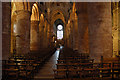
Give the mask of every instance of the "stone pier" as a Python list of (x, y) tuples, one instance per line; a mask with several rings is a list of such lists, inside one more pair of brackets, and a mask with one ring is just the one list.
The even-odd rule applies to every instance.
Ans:
[(77, 2), (79, 3), (76, 3), (76, 6), (78, 18), (78, 41), (79, 39), (78, 45), (79, 43), (78, 49), (79, 53), (89, 53), (89, 48), (88, 35), (88, 20), (87, 7), (87, 3), (85, 2), (84, 4), (83, 2), (81, 3)]
[(107, 2), (109, 3), (107, 3), (103, 2), (105, 3), (88, 3), (88, 11), (89, 27), (89, 40), (90, 40), (89, 44), (90, 48), (89, 46), (90, 50), (90, 57), (96, 60), (94, 61), (96, 62), (100, 62), (101, 56), (103, 56), (103, 58), (108, 58), (112, 57), (112, 26), (111, 11), (111, 3)]
[(31, 25), (30, 36), (30, 50), (39, 50), (39, 46), (40, 48), (39, 43), (39, 21), (31, 21)]
[(19, 10), (17, 11), (16, 12), (17, 15), (16, 20), (17, 20), (16, 23), (16, 48), (17, 54), (25, 54), (30, 52), (30, 12), (28, 11), (23, 10)]

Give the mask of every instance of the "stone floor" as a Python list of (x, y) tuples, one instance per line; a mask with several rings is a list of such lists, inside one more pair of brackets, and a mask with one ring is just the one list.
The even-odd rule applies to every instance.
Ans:
[(53, 69), (56, 68), (56, 64), (59, 56), (60, 49), (57, 49), (56, 51), (51, 57), (48, 61), (47, 60), (41, 69), (40, 69), (36, 75), (35, 74), (34, 80), (53, 80), (54, 78), (54, 74)]

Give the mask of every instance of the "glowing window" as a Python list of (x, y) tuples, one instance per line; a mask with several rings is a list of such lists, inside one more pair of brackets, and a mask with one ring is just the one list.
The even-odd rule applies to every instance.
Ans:
[(15, 34), (16, 32), (16, 24), (14, 24), (13, 31)]
[(57, 39), (62, 39), (63, 37), (63, 26), (62, 25), (58, 25), (57, 28)]
[(63, 26), (62, 25), (58, 25), (57, 29), (58, 27), (58, 30), (62, 30), (63, 28)]

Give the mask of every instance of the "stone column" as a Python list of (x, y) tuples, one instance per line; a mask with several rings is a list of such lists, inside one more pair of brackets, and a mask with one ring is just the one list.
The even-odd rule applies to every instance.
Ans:
[(46, 22), (44, 28), (43, 41), (43, 48), (47, 48), (47, 44), (46, 46), (47, 42), (47, 29)]
[[(119, 12), (118, 7), (118, 5), (114, 5), (113, 8), (113, 12), (112, 10), (113, 14), (113, 25), (112, 29), (113, 43), (113, 57), (114, 57), (119, 54), (119, 46), (120, 48), (119, 39), (120, 41), (119, 36), (119, 32), (120, 34), (119, 30), (120, 32), (119, 27), (119, 17), (118, 10)], [(118, 4), (118, 3), (117, 2), (117, 4)]]
[(41, 49), (43, 45), (43, 26), (40, 22), (39, 24), (39, 43), (40, 47), (39, 48)]
[(75, 17), (73, 24), (73, 50), (78, 50), (78, 22), (76, 18)]
[(30, 36), (30, 50), (39, 50), (40, 45), (39, 44), (39, 21), (31, 21), (31, 25)]
[(1, 58), (4, 60), (4, 59), (8, 59), (8, 58), (10, 54), (10, 49), (11, 43), (10, 45), (11, 41), (11, 13), (10, 4), (12, 3), (8, 2), (4, 2), (0, 3), (0, 5), (2, 7), (0, 7), (2, 10), (1, 9), (2, 13), (1, 11), (2, 15), (1, 13), (2, 17), (1, 16), (2, 20), (2, 30), (1, 28), (2, 32), (0, 32), (2, 35), (2, 45), (1, 43), (2, 47), (2, 56), (0, 59), (1, 61)]
[(50, 43), (49, 41), (50, 47), (53, 47), (54, 45), (52, 35), (53, 37), (52, 32), (52, 28), (51, 30), (52, 27), (50, 23), (49, 26), (49, 39)]
[[(118, 50), (118, 54), (116, 55), (120, 55), (120, 6), (118, 9), (118, 33), (119, 31), (118, 36), (119, 36), (118, 39), (118, 47), (119, 45)], [(119, 2), (119, 4), (120, 4), (120, 3)]]
[(69, 45), (70, 43), (70, 48), (73, 49), (73, 25), (72, 24), (73, 22), (71, 20), (70, 27), (70, 41)]
[(68, 34), (69, 36), (68, 31), (68, 27), (69, 29), (68, 24), (66, 24), (66, 27), (64, 29), (65, 34), (64, 32), (65, 38), (65, 42), (64, 47), (68, 47), (69, 46), (68, 43), (69, 43), (68, 40), (69, 42), (68, 38), (69, 40), (68, 36), (69, 38)]
[(16, 24), (16, 48), (17, 54), (25, 54), (30, 52), (30, 12), (29, 11), (19, 10), (21, 11), (16, 11), (17, 16), (16, 17), (16, 21), (17, 19)]
[(49, 48), (51, 46), (50, 37), (50, 25), (48, 23), (47, 32), (47, 42)]
[(100, 62), (101, 56), (103, 56), (103, 58), (111, 58), (112, 56), (112, 23), (111, 19), (112, 21), (111, 16), (111, 3), (108, 2), (104, 3), (97, 3), (93, 2), (95, 3), (88, 3), (88, 12), (89, 16), (88, 14), (89, 18), (88, 16), (89, 20), (89, 37), (90, 43), (89, 41), (90, 49), (90, 57), (94, 59), (96, 63), (97, 62)]
[(69, 32), (68, 37), (68, 48), (71, 48), (71, 38), (70, 40), (71, 36), (71, 29), (69, 24), (69, 27), (68, 32), (69, 30), (68, 34)]
[(46, 48), (48, 47), (48, 43), (47, 40), (48, 42), (47, 38), (48, 34), (47, 36), (47, 31), (48, 27), (47, 29), (48, 25), (46, 20), (45, 22), (44, 29), (44, 37), (43, 41), (44, 39), (43, 46), (45, 48)]
[(76, 6), (78, 18), (78, 38), (79, 42), (77, 43), (79, 44), (78, 49), (79, 53), (89, 53), (89, 48), (88, 35), (88, 20), (87, 7), (87, 3), (85, 2), (81, 2), (83, 3), (78, 2), (77, 4), (76, 2)]

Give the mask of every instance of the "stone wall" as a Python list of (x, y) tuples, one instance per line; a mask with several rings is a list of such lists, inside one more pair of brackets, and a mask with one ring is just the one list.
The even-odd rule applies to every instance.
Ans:
[(3, 59), (8, 59), (9, 55), (11, 54), (10, 51), (10, 47), (11, 43), (10, 45), (11, 41), (11, 13), (10, 2), (6, 2), (4, 3), (3, 1), (2, 6), (2, 59), (5, 60)]

